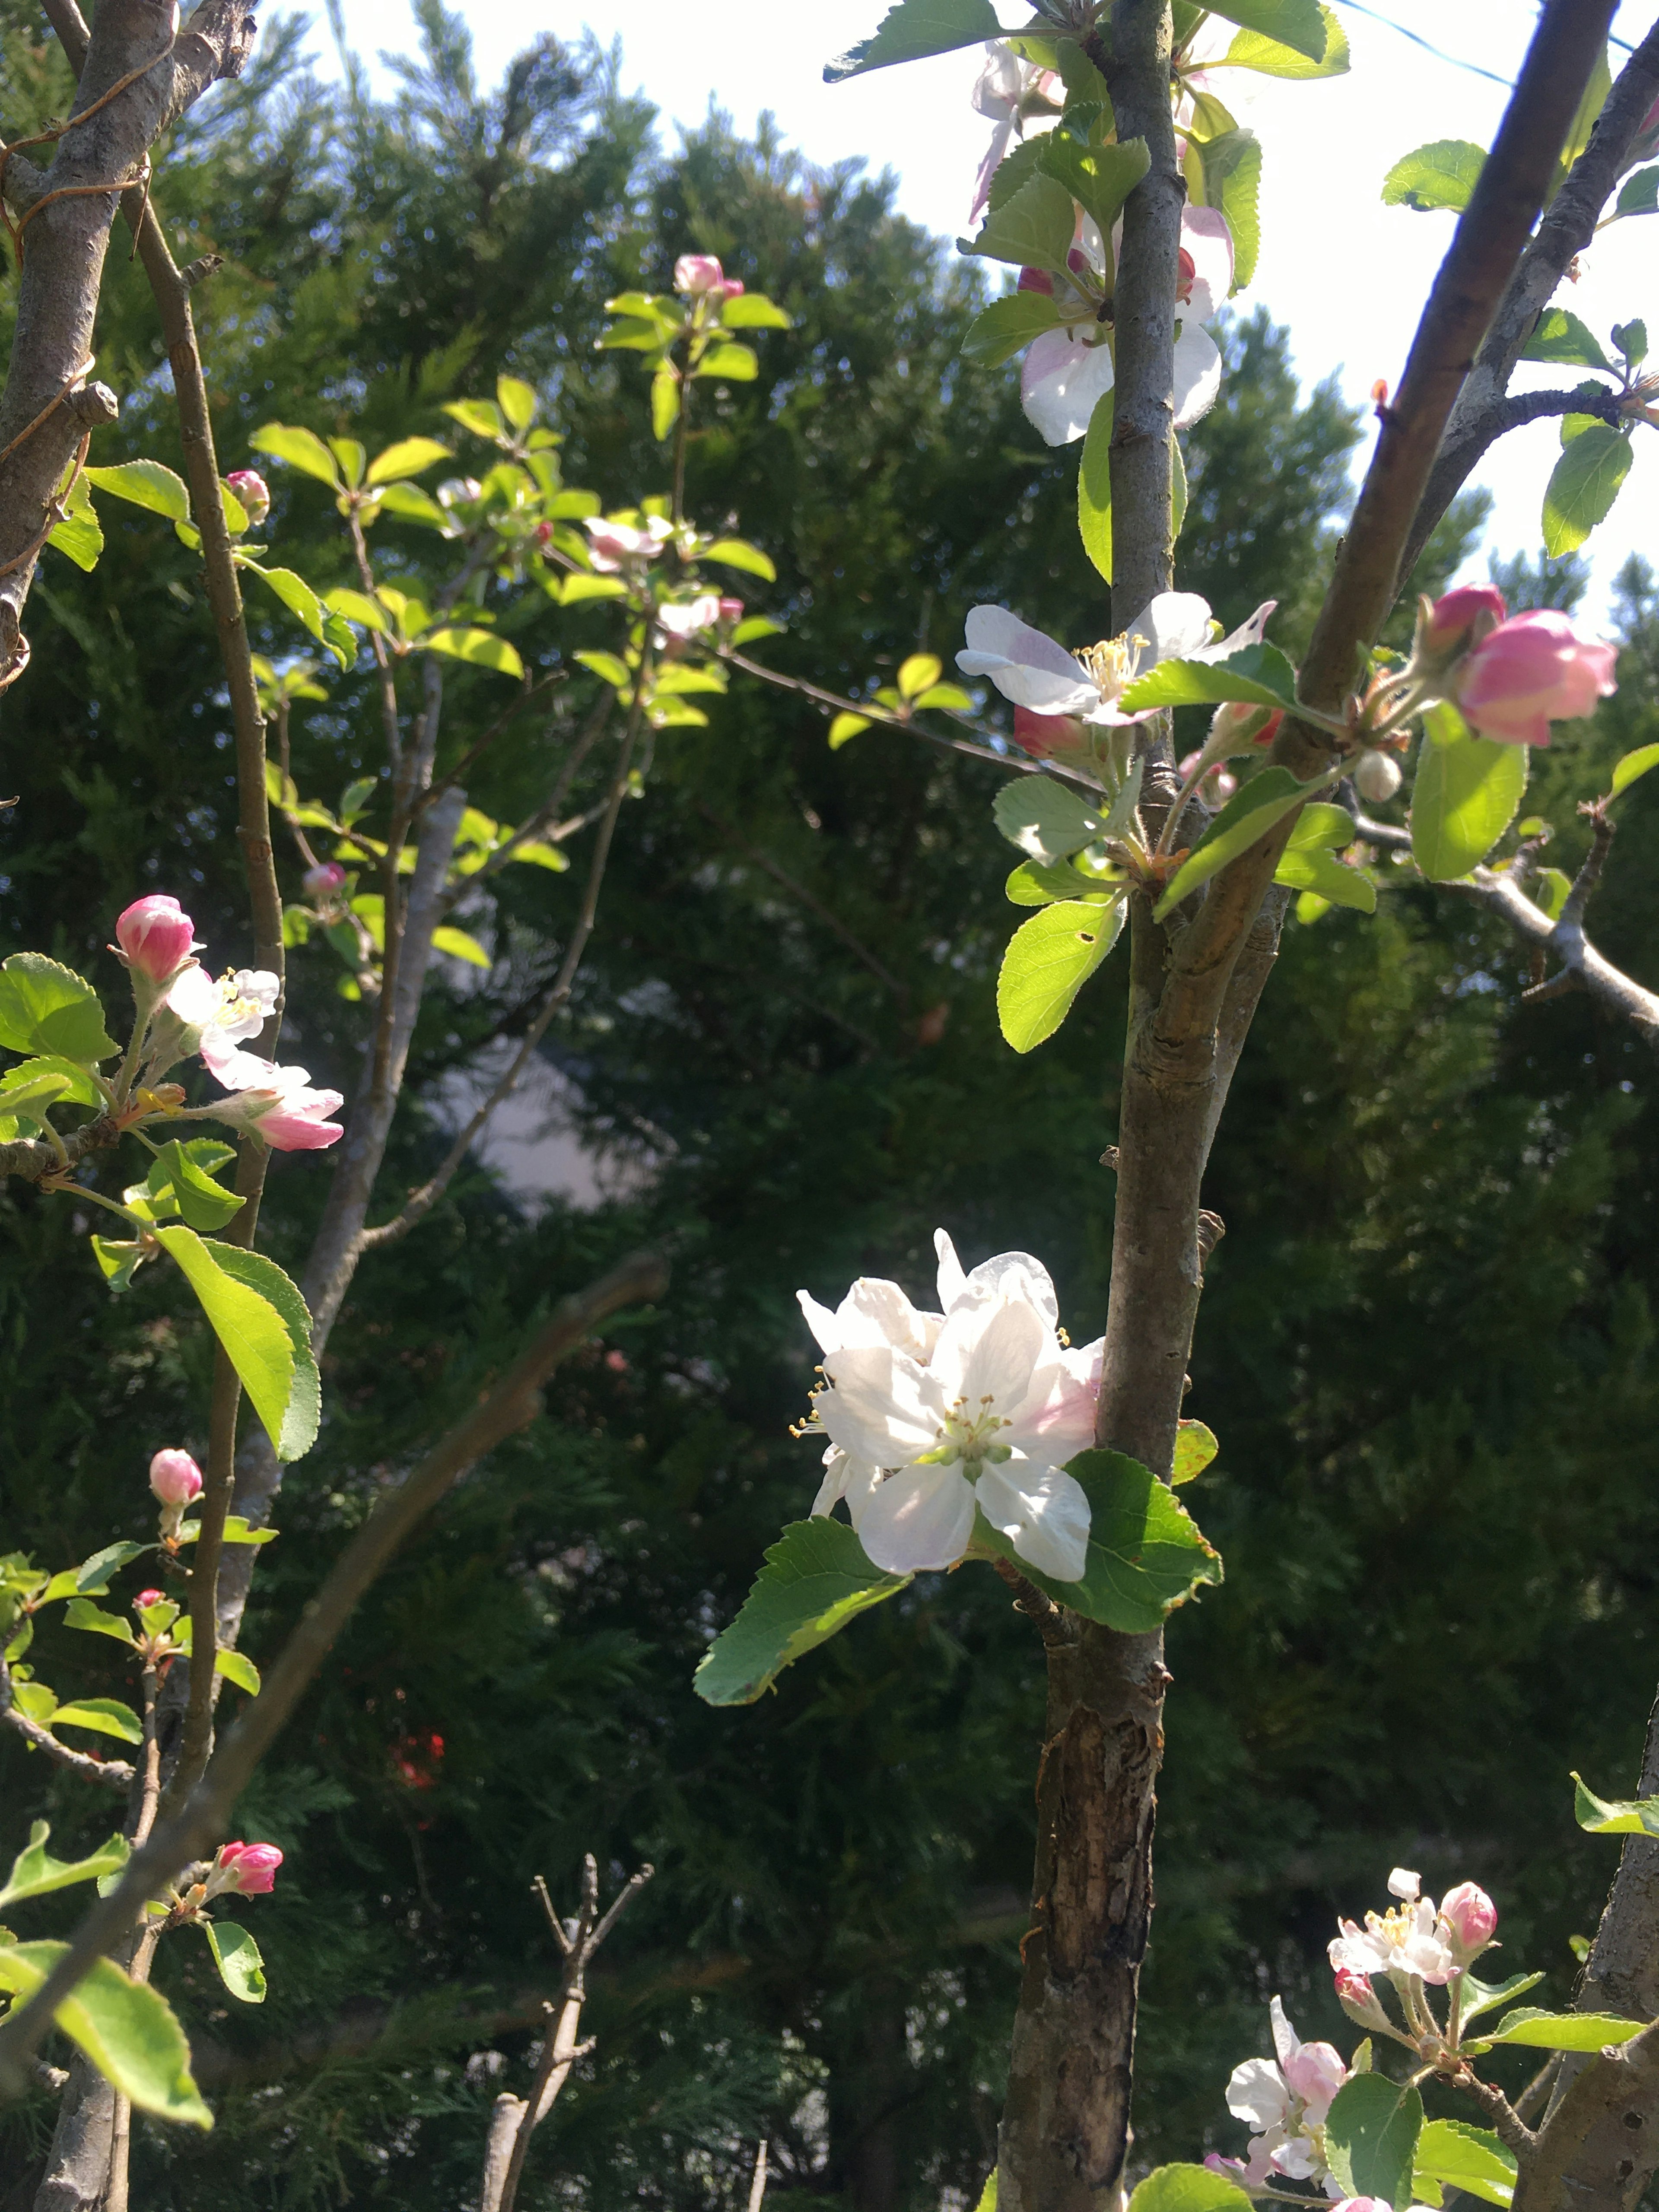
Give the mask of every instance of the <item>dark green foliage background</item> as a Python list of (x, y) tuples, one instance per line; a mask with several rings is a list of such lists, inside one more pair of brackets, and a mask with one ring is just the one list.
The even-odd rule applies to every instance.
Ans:
[[(582, 1852), (608, 1879), (648, 1856), (659, 1871), (616, 1942), (589, 2019), (601, 2039), (538, 2138), (524, 2202), (607, 2208), (736, 2203), (758, 2138), (771, 2142), (775, 2190), (877, 2212), (971, 2200), (992, 2159), (1031, 1829), (1041, 1666), (1000, 1584), (977, 1570), (923, 1580), (785, 1678), (776, 1698), (733, 1713), (702, 1707), (689, 1678), (708, 1636), (811, 1493), (811, 1449), (789, 1437), (812, 1353), (792, 1297), (834, 1297), (859, 1272), (926, 1286), (944, 1222), (969, 1257), (1021, 1244), (1050, 1262), (1074, 1339), (1098, 1330), (1106, 1285), (1123, 1006), (1121, 963), (1087, 992), (1060, 1036), (1026, 1060), (1001, 1046), (994, 990), (1008, 864), (978, 765), (873, 730), (831, 755), (822, 720), (787, 696), (744, 685), (660, 747), (646, 797), (625, 812), (601, 927), (551, 1057), (576, 1087), (590, 1143), (648, 1174), (594, 1210), (515, 1204), (480, 1170), (397, 1253), (366, 1265), (327, 1362), (329, 1423), (279, 1506), (244, 1639), (264, 1656), (375, 1492), (518, 1342), (531, 1316), (649, 1237), (671, 1251), (661, 1310), (623, 1320), (562, 1372), (545, 1419), (467, 1484), (374, 1592), (238, 1817), (289, 1854), (276, 1893), (240, 1914), (264, 1946), (273, 1992), (263, 2012), (229, 2014), (191, 1938), (162, 1953), (220, 2118), (206, 2138), (141, 2130), (133, 2198), (149, 2212), (247, 2206), (453, 2208), (475, 2185), (489, 2105), (525, 2061), (555, 1968), (528, 1886), (540, 1870), (568, 1901)], [(1188, 1495), (1229, 1579), (1173, 1621), (1158, 1911), (1140, 2045), (1137, 2157), (1193, 2156), (1238, 2134), (1220, 2092), (1229, 2069), (1266, 2043), (1265, 2002), (1281, 1990), (1304, 2034), (1340, 2033), (1322, 1950), (1407, 1862), (1435, 1887), (1466, 1875), (1498, 1895), (1507, 1964), (1548, 1967), (1564, 2000), (1613, 1850), (1577, 1834), (1565, 1771), (1632, 1782), (1656, 1668), (1651, 1073), (1623, 1033), (1571, 1000), (1519, 1006), (1516, 947), (1446, 893), (1390, 889), (1376, 920), (1292, 925), (1233, 1097), (1206, 1192), (1228, 1234), (1212, 1261), (1191, 1407), (1217, 1428), (1218, 1466)], [(624, 505), (664, 480), (629, 356), (595, 356), (605, 300), (690, 246), (788, 305), (756, 382), (709, 397), (691, 450), (690, 503), (777, 556), (777, 665), (842, 686), (884, 677), (919, 645), (949, 657), (966, 607), (985, 598), (1085, 641), (1109, 627), (1070, 511), (1073, 456), (1049, 453), (1018, 413), (1012, 372), (964, 374), (954, 348), (978, 293), (963, 267), (854, 172), (808, 173), (765, 129), (661, 150), (599, 54), (546, 45), (501, 89), (477, 88), (456, 28), (434, 11), (399, 96), (325, 94), (298, 67), (299, 33), (279, 22), (244, 86), (192, 121), (158, 170), (182, 258), (212, 249), (226, 269), (198, 297), (227, 466), (273, 416), (367, 439), (442, 428), (443, 398), (487, 391), (501, 368), (530, 377), (568, 436), (567, 478)], [(178, 892), (220, 960), (246, 957), (227, 714), (192, 557), (154, 519), (105, 505), (110, 546), (89, 577), (51, 556), (29, 612), (34, 663), (0, 708), (0, 945), (40, 946), (119, 995), (108, 929), (140, 891)], [(112, 1310), (62, 1201), (0, 1194), (0, 1540), (57, 1565), (145, 1532), (144, 1463), (163, 1442), (201, 1444), (207, 1349), (177, 1285), (155, 1269)], [(1234, 324), (1222, 405), (1194, 434), (1180, 578), (1231, 624), (1276, 595), (1276, 635), (1305, 637), (1361, 425), (1322, 387), (1298, 403), (1287, 338), (1262, 313)], [(434, 1088), (480, 1040), (511, 1035), (574, 914), (579, 879), (526, 870), (507, 889), (513, 960), (471, 996), (440, 993), (423, 1018), (386, 1191), (418, 1181), (438, 1142)], [(1566, 865), (1583, 848), (1572, 805), (1627, 746), (1659, 736), (1659, 617), (1646, 578), (1630, 577), (1621, 691), (1534, 760)], [(159, 342), (140, 274), (113, 255), (99, 336), (100, 373), (125, 395), (125, 422), (100, 456), (178, 456)], [(1609, 953), (1651, 979), (1654, 802), (1633, 794), (1596, 921)], [(295, 723), (301, 787), (329, 799), (375, 754), (362, 672)], [(289, 1051), (349, 1089), (361, 1012), (336, 995), (330, 954), (297, 953)], [(61, 1844), (98, 1831), (109, 1808), (0, 1741), (0, 1844), (49, 1808)], [(274, 544), (310, 577), (347, 573), (320, 488), (279, 477)], [(269, 1248), (297, 1271), (327, 1163), (279, 1161), (268, 1206)], [(52, 58), (9, 8), (4, 125), (62, 105)], [(546, 771), (548, 740), (498, 746), (473, 797), (518, 819)], [(0, 2118), (0, 2206), (28, 2202), (45, 2101)], [(65, 1693), (124, 1686), (61, 1630), (42, 1635), (40, 1671)], [(546, 610), (519, 641), (554, 658), (600, 640), (605, 617)], [(451, 687), (446, 759), (497, 710), (495, 678)], [(1480, 520), (1466, 507), (1432, 556), (1443, 576)]]

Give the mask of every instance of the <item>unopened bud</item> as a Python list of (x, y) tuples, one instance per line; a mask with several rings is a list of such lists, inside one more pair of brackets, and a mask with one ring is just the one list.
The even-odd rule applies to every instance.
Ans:
[(1368, 750), (1361, 753), (1352, 770), (1352, 781), (1360, 795), (1370, 804), (1382, 803), (1394, 797), (1401, 787), (1402, 777), (1399, 763), (1390, 754), (1376, 750)]
[(271, 502), (270, 494), (266, 482), (258, 471), (250, 469), (234, 471), (224, 480), (246, 514), (249, 527), (258, 527), (269, 513)]
[(338, 862), (330, 861), (319, 864), (307, 871), (302, 879), (302, 885), (308, 896), (319, 902), (331, 899), (344, 885), (348, 880), (346, 869)]
[(160, 1589), (151, 1589), (142, 1591), (136, 1595), (132, 1601), (133, 1609), (141, 1613), (149, 1607), (164, 1601), (164, 1595)]
[(1425, 598), (1420, 603), (1419, 648), (1441, 660), (1468, 650), (1505, 621), (1507, 611), (1502, 592), (1491, 583), (1458, 586), (1431, 603)]
[(1497, 1908), (1489, 1896), (1474, 1883), (1466, 1882), (1455, 1887), (1441, 1901), (1440, 1914), (1448, 1942), (1460, 1964), (1467, 1965), (1492, 1942), (1498, 1922)]

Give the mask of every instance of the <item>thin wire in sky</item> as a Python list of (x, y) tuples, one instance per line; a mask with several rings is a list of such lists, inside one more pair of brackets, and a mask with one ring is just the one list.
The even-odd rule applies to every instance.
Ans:
[(1438, 59), (1512, 89), (1512, 82), (1480, 65), (1448, 54), (1413, 31), (1376, 9), (1363, 4), (1363, 0), (1343, 0), (1343, 4), (1392, 28)]

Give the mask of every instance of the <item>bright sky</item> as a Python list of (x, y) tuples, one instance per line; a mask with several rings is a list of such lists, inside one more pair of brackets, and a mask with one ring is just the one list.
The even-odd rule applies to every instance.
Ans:
[[(1379, 375), (1396, 385), (1417, 313), (1451, 232), (1453, 216), (1383, 207), (1379, 190), (1388, 167), (1413, 147), (1447, 137), (1490, 143), (1507, 89), (1458, 63), (1512, 77), (1534, 16), (1526, 0), (1375, 0), (1388, 22), (1335, 0), (1353, 49), (1352, 75), (1297, 85), (1234, 70), (1222, 96), (1264, 142), (1263, 246), (1253, 287), (1236, 305), (1262, 301), (1291, 328), (1298, 371), (1307, 383), (1336, 368), (1350, 400), (1364, 400)], [(964, 229), (972, 181), (990, 129), (969, 105), (980, 51), (948, 55), (830, 87), (822, 82), (822, 64), (874, 28), (886, 0), (719, 0), (702, 7), (666, 0), (459, 0), (474, 31), (481, 73), (493, 80), (515, 50), (537, 32), (622, 39), (623, 86), (655, 103), (665, 125), (698, 124), (714, 100), (745, 130), (769, 108), (789, 140), (820, 165), (855, 155), (897, 173), (902, 211), (951, 237)], [(1609, 325), (1645, 313), (1659, 335), (1659, 218), (1634, 218), (1613, 225), (1588, 253), (1565, 301), (1606, 344)], [(1539, 507), (1558, 447), (1557, 426), (1547, 422), (1512, 434), (1491, 454), (1480, 477), (1498, 501), (1487, 544), (1499, 553), (1540, 550)], [(1586, 615), (1602, 613), (1613, 572), (1632, 548), (1659, 558), (1650, 515), (1659, 459), (1638, 432), (1638, 460), (1610, 517), (1588, 544), (1595, 571)], [(348, 37), (365, 58), (414, 44), (408, 0), (343, 0)], [(1613, 27), (1626, 40), (1641, 37), (1652, 16), (1651, 0), (1625, 0)], [(1523, 367), (1517, 388), (1573, 381), (1576, 372)], [(996, 0), (1006, 27), (1030, 21), (1025, 7)], [(1438, 59), (1394, 27), (1413, 32), (1454, 59)], [(325, 36), (318, 59), (332, 62)], [(1485, 574), (1484, 550), (1470, 573)]]

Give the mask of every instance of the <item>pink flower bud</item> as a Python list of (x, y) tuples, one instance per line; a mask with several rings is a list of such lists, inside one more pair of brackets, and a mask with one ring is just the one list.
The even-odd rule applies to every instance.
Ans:
[(1327, 2208), (1327, 2212), (1393, 2212), (1389, 2200), (1372, 2197), (1354, 2197), (1341, 2199), (1335, 2205)]
[(268, 1893), (273, 1889), (276, 1874), (284, 1857), (279, 1847), (268, 1844), (245, 1844), (237, 1840), (222, 1846), (206, 1887), (210, 1896), (232, 1892), (243, 1894)]
[(1054, 291), (1054, 277), (1047, 270), (1029, 266), (1022, 268), (1017, 286), (1018, 291), (1033, 291), (1052, 297)]
[(1178, 270), (1176, 299), (1179, 303), (1189, 303), (1197, 271), (1194, 257), (1184, 246), (1178, 250)]
[(1031, 758), (1064, 757), (1086, 750), (1082, 725), (1076, 718), (1062, 715), (1047, 715), (1018, 704), (1014, 710), (1013, 742)]
[(1087, 254), (1082, 247), (1074, 246), (1066, 252), (1066, 264), (1068, 270), (1076, 275), (1085, 275), (1091, 273), (1092, 265)]
[(1492, 584), (1461, 586), (1445, 593), (1431, 606), (1424, 629), (1424, 641), (1433, 653), (1443, 655), (1474, 644), (1506, 619), (1507, 609), (1501, 592)]
[(744, 604), (740, 599), (724, 597), (719, 600), (719, 621), (722, 627), (734, 626), (741, 621), (744, 614)]
[(1475, 1884), (1464, 1881), (1448, 1893), (1441, 1901), (1440, 1914), (1449, 1942), (1461, 1963), (1466, 1964), (1492, 1942), (1498, 1921), (1497, 1908), (1488, 1895)]
[(1229, 701), (1219, 705), (1212, 719), (1207, 748), (1221, 758), (1247, 755), (1254, 749), (1266, 750), (1272, 743), (1284, 716), (1282, 710), (1270, 711), (1246, 702)]
[(331, 861), (319, 864), (307, 871), (302, 879), (302, 886), (311, 898), (320, 901), (330, 898), (344, 886), (347, 880), (347, 871), (340, 863)]
[(132, 1601), (132, 1609), (141, 1613), (149, 1607), (164, 1601), (164, 1593), (158, 1589), (152, 1589), (142, 1591), (136, 1595)]
[(1457, 702), (1469, 725), (1482, 735), (1502, 742), (1543, 747), (1550, 744), (1550, 722), (1583, 717), (1593, 712), (1597, 699), (1615, 691), (1616, 647), (1579, 637), (1567, 615), (1545, 609), (1516, 616), (1492, 631), (1465, 659), (1457, 683)]
[(201, 1471), (191, 1455), (180, 1449), (168, 1448), (156, 1451), (150, 1462), (149, 1482), (153, 1493), (164, 1505), (180, 1508), (191, 1503), (201, 1493), (204, 1485)]
[(691, 254), (680, 257), (675, 265), (673, 283), (676, 292), (695, 297), (724, 288), (726, 282), (721, 263), (714, 256)]
[(743, 281), (725, 277), (719, 285), (713, 289), (714, 295), (723, 300), (743, 295), (745, 288)]
[(258, 471), (249, 469), (232, 472), (225, 481), (246, 513), (250, 526), (257, 527), (268, 514), (271, 502), (270, 494), (266, 482)]
[(135, 902), (121, 913), (115, 926), (118, 955), (131, 972), (155, 984), (165, 983), (177, 973), (196, 947), (191, 919), (183, 912), (176, 897), (151, 894)]
[(1338, 1970), (1334, 1978), (1335, 1990), (1340, 2001), (1368, 2008), (1375, 2002), (1373, 1988), (1369, 1977), (1343, 1966)]

